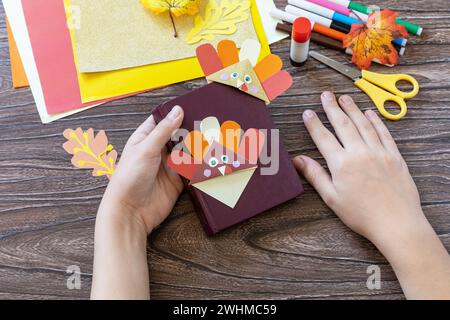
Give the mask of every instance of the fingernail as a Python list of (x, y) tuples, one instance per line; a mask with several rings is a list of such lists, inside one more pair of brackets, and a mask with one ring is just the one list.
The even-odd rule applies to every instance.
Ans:
[(171, 120), (175, 120), (180, 116), (181, 112), (181, 107), (177, 105), (176, 107), (175, 105), (167, 116), (167, 119)]
[(340, 101), (345, 104), (347, 104), (347, 105), (352, 103), (352, 98), (350, 97), (351, 96), (345, 95), (340, 97)]
[(300, 168), (302, 169), (304, 167), (305, 163), (304, 159), (300, 156), (299, 156), (295, 158), (295, 161)]
[(309, 119), (314, 118), (316, 114), (311, 110), (306, 110), (303, 114), (304, 119)]
[(374, 111), (372, 110), (367, 110), (365, 113), (368, 118), (372, 118), (376, 117), (376, 115)]
[(333, 101), (334, 97), (334, 94), (333, 93), (329, 91), (326, 91), (322, 93), (322, 99), (325, 101), (329, 101), (327, 102)]

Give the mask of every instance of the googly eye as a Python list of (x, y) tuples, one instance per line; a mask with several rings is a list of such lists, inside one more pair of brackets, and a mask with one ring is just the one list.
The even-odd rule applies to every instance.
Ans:
[(213, 157), (209, 159), (208, 163), (210, 167), (215, 167), (217, 166), (219, 162), (217, 158)]
[(231, 76), (233, 79), (237, 79), (239, 76), (240, 75), (236, 72), (235, 72), (231, 74)]
[(227, 155), (223, 155), (222, 154), (221, 159), (223, 163), (228, 163), (229, 159)]
[(251, 76), (247, 75), (244, 77), (244, 81), (248, 84), (252, 83), (252, 79)]

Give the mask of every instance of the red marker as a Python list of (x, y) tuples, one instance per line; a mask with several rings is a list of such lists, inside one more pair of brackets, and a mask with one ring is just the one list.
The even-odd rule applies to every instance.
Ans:
[(291, 47), (290, 56), (291, 64), (296, 67), (299, 67), (305, 63), (308, 58), (309, 54), (309, 46), (311, 35), (311, 23), (309, 19), (302, 17), (295, 19), (292, 28), (292, 32)]

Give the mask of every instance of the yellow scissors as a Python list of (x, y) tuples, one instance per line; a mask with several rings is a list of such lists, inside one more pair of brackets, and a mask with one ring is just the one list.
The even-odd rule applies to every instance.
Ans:
[[(419, 91), (419, 85), (416, 79), (409, 75), (403, 74), (381, 74), (372, 72), (365, 70), (361, 71), (355, 68), (349, 67), (311, 50), (310, 56), (324, 64), (347, 76), (354, 81), (356, 86), (366, 93), (372, 100), (383, 117), (392, 120), (398, 120), (404, 117), (407, 112), (407, 106), (404, 100), (415, 97)], [(400, 112), (397, 114), (392, 114), (385, 109), (385, 103), (388, 101), (392, 101), (398, 104), (400, 108)], [(399, 90), (396, 85), (399, 80), (404, 80), (410, 83), (413, 87), (412, 91), (406, 92)]]

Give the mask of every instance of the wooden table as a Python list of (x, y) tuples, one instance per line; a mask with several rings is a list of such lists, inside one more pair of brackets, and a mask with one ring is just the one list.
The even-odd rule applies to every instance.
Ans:
[[(108, 179), (91, 177), (90, 171), (72, 169), (69, 155), (62, 150), (64, 128), (105, 129), (111, 142), (118, 150), (122, 150), (127, 139), (136, 127), (148, 117), (153, 108), (159, 104), (203, 85), (203, 80), (192, 81), (108, 104), (47, 125), (41, 124), (29, 89), (12, 90), (4, 12), (1, 6), (0, 13), (0, 284), (0, 299), (85, 299), (89, 297), (92, 273), (94, 226), (96, 212)], [(164, 225), (148, 238), (148, 258), (151, 275), (151, 290), (153, 299), (181, 298), (196, 299), (238, 299), (365, 298), (400, 299), (404, 297), (392, 269), (374, 246), (345, 227), (325, 205), (311, 186), (307, 185), (303, 196), (211, 238), (205, 237), (187, 194), (183, 195)], [(405, 55), (393, 71), (411, 73), (421, 84), (421, 93), (409, 103), (410, 110), (406, 120), (387, 123), (407, 162), (420, 191), (425, 213), (448, 249), (450, 249), (450, 27), (450, 13), (447, 0), (371, 1), (401, 12), (401, 16), (425, 27), (423, 37), (411, 37)], [(291, 155), (305, 154), (323, 160), (307, 133), (301, 119), (302, 112), (308, 107), (318, 111), (322, 119), (326, 120), (319, 101), (319, 93), (328, 89), (340, 94), (351, 94), (362, 109), (374, 108), (368, 97), (357, 90), (349, 80), (312, 60), (300, 69), (290, 67), (288, 61), (288, 40), (272, 45), (273, 52), (281, 56), (295, 80), (293, 88), (270, 105), (270, 110)], [(78, 265), (82, 273), (82, 290), (67, 290), (67, 266)], [(370, 290), (366, 287), (367, 267), (377, 264), (381, 269), (381, 290)], [(342, 61), (350, 61), (348, 56), (314, 46), (318, 50)], [(373, 70), (391, 71), (381, 66)], [(278, 5), (285, 5), (286, 0), (279, 0)]]

